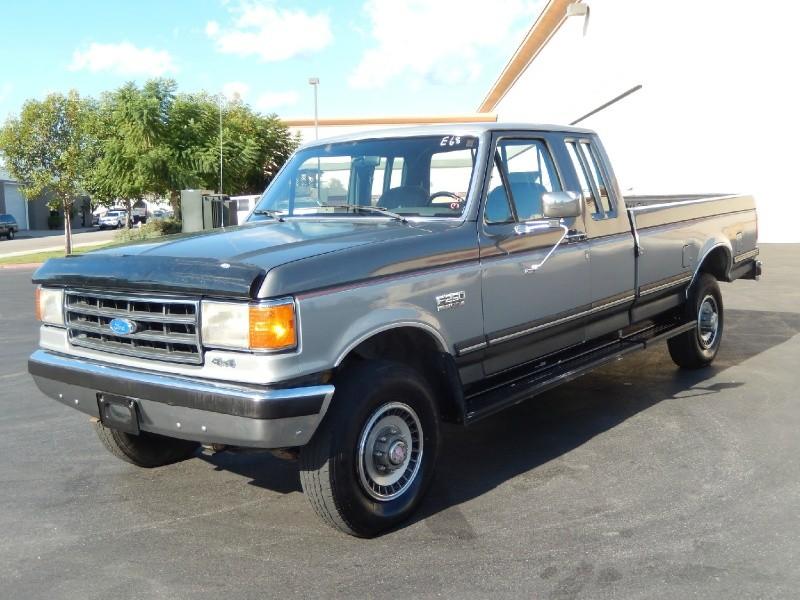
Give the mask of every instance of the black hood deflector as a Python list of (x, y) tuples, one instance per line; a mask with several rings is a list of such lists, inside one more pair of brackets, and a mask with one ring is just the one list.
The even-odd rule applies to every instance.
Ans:
[(254, 265), (229, 262), (206, 258), (135, 255), (111, 255), (98, 253), (47, 260), (33, 275), (33, 282), (38, 284), (107, 290), (163, 292), (187, 295), (243, 299), (254, 299), (267, 271)]

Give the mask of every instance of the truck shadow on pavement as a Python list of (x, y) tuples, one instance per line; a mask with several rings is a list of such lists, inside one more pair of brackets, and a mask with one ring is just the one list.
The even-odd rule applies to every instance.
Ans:
[[(697, 371), (680, 371), (672, 362), (664, 344), (602, 368), (467, 428), (447, 424), (443, 426), (437, 473), (428, 496), (410, 521), (400, 527), (426, 519), (432, 530), (467, 539), (473, 536), (472, 528), (459, 510), (447, 510), (478, 496), (520, 475), (534, 470), (584, 444), (596, 436), (615, 427), (631, 417), (663, 401), (693, 397), (708, 399), (725, 391), (745, 385), (743, 381), (705, 383), (724, 371), (789, 340), (800, 332), (800, 313), (741, 310), (727, 310), (722, 349), (712, 367)], [(266, 455), (220, 454), (203, 458), (216, 466), (250, 478), (251, 484), (284, 493), (301, 490), (295, 464)]]

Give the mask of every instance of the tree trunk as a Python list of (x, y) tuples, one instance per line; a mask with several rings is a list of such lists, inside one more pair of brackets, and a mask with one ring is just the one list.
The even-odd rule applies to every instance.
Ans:
[(133, 223), (132, 220), (132, 203), (130, 199), (125, 199), (126, 217), (126, 228), (130, 229)]
[(180, 193), (173, 190), (170, 193), (169, 201), (173, 211), (173, 218), (178, 221), (182, 220), (181, 208), (180, 203)]
[(62, 204), (63, 208), (64, 218), (65, 255), (70, 255), (72, 252), (72, 243), (71, 220), (71, 204), (65, 200)]

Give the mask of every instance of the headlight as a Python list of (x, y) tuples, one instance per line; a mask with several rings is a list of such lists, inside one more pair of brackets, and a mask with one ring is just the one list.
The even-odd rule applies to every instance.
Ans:
[(251, 304), (228, 302), (203, 301), (201, 308), (202, 323), (201, 328), (203, 344), (212, 347), (252, 350), (266, 350), (273, 351), (290, 349), (296, 347), (297, 341), (295, 310), (293, 300), (289, 299), (263, 304)]
[(64, 326), (63, 299), (63, 289), (44, 288), (38, 285), (35, 291), (35, 303), (36, 319), (44, 323), (59, 326)]

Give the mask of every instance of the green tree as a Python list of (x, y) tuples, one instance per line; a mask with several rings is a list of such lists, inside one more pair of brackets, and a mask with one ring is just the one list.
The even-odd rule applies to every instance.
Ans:
[(89, 100), (81, 99), (77, 92), (71, 91), (66, 95), (54, 93), (48, 95), (43, 101), (31, 100), (26, 101), (19, 116), (9, 118), (0, 131), (0, 149), (3, 153), (10, 172), (22, 182), (22, 190), (27, 198), (34, 199), (45, 193), (52, 194), (48, 204), (51, 210), (64, 210), (65, 254), (71, 254), (72, 247), (70, 218), (74, 202), (84, 188), (83, 174), (91, 169), (91, 162), (95, 156), (89, 149), (95, 144), (89, 124), (96, 106)]
[[(97, 121), (103, 150), (91, 178), (90, 191), (96, 198), (121, 199), (130, 207), (130, 201), (148, 195), (169, 197), (177, 214), (180, 189), (193, 188), (217, 189), (231, 195), (260, 192), (297, 146), (298, 141), (274, 115), (262, 116), (240, 101), (224, 102), (204, 92), (192, 94), (177, 94), (175, 81), (155, 78), (140, 88), (131, 82), (102, 98)], [(220, 148), (222, 152), (222, 190), (220, 186)]]
[(171, 80), (156, 79), (148, 81), (141, 89), (131, 82), (102, 98), (98, 112), (96, 128), (101, 132), (101, 143), (100, 156), (92, 173), (88, 187), (92, 194), (106, 203), (120, 200), (126, 205), (129, 225), (132, 203), (148, 194), (163, 195), (171, 189), (179, 167), (172, 161), (174, 154), (168, 138), (170, 114), (175, 97), (176, 83)]
[[(220, 102), (219, 98), (200, 93), (181, 95), (176, 98), (171, 126), (172, 147), (177, 151), (175, 161), (183, 167), (179, 172), (196, 187), (215, 189), (230, 195), (260, 193), (298, 145), (300, 138), (291, 135), (287, 127), (275, 115), (261, 116), (239, 100)], [(222, 184), (220, 190), (220, 149), (222, 153)]]

